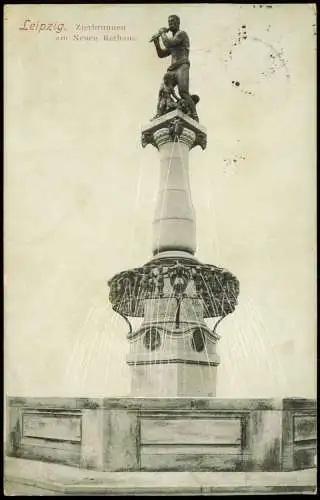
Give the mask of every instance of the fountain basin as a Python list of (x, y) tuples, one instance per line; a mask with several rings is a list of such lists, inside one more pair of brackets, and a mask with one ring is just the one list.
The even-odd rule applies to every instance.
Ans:
[(314, 467), (316, 454), (316, 400), (300, 398), (270, 399), (166, 398), (34, 398), (8, 397), (7, 402), (7, 455), (21, 458), (60, 463), (82, 468), (107, 471), (287, 471)]

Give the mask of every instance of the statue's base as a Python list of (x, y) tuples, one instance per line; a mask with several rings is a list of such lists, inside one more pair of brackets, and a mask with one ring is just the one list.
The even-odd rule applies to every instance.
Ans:
[(252, 472), (248, 473), (240, 472), (235, 473), (227, 472), (106, 472), (90, 471), (79, 468), (41, 462), (10, 458), (5, 460), (4, 481), (4, 491), (7, 496), (25, 495), (29, 496), (102, 495), (167, 495), (174, 496), (189, 495), (264, 494), (306, 494), (316, 493), (316, 469), (288, 472)]
[(158, 149), (158, 145), (154, 138), (154, 133), (161, 129), (165, 129), (172, 130), (173, 134), (173, 138), (180, 135), (174, 132), (174, 126), (179, 125), (181, 131), (185, 128), (194, 132), (195, 134), (195, 139), (190, 147), (192, 148), (198, 145), (203, 149), (205, 149), (207, 144), (207, 137), (206, 128), (197, 121), (191, 118), (181, 111), (179, 110), (174, 110), (152, 120), (142, 128), (142, 134), (141, 138), (142, 146), (144, 147), (150, 143)]
[(186, 472), (209, 471), (291, 471), (315, 466), (316, 450), (316, 400), (294, 398), (286, 399), (240, 399), (190, 398), (104, 398), (99, 399), (53, 398), (7, 398), (7, 454), (12, 457), (45, 461), (70, 465), (80, 468), (104, 471), (182, 471)]

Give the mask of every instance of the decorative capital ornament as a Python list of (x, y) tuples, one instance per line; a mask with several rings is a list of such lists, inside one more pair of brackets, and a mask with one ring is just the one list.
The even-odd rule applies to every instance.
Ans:
[(203, 149), (205, 149), (207, 144), (207, 138), (206, 129), (195, 120), (191, 118), (179, 110), (175, 110), (150, 122), (147, 126), (143, 127), (142, 132), (141, 141), (142, 147), (146, 147), (149, 143), (158, 149), (164, 144), (168, 142), (179, 142), (186, 144), (191, 149), (199, 145)]

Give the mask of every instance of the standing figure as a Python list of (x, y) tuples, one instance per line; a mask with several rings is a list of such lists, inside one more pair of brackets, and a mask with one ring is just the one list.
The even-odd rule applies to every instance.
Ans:
[[(190, 110), (190, 116), (194, 119), (198, 120), (195, 103), (191, 97), (189, 91), (189, 75), (190, 63), (189, 59), (190, 43), (188, 35), (185, 31), (180, 30), (180, 18), (175, 15), (170, 15), (168, 19), (168, 28), (161, 28), (157, 34), (153, 36), (151, 40), (154, 42), (158, 57), (162, 58), (172, 56), (171, 64), (167, 70), (173, 77), (178, 87), (179, 94), (182, 100), (186, 102)], [(163, 50), (160, 45), (160, 37), (165, 48)], [(168, 30), (172, 32), (172, 38), (167, 35)]]

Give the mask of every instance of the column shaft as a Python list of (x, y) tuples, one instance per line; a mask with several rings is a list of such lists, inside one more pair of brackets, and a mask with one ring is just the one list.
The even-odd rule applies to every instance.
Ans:
[(173, 250), (182, 250), (194, 254), (196, 249), (196, 232), (195, 213), (191, 198), (188, 163), (189, 163), (189, 149), (188, 145), (179, 141), (175, 142), (170, 141), (163, 144), (159, 145), (160, 159), (160, 178), (159, 187), (153, 223), (153, 253), (156, 254), (162, 251)]

